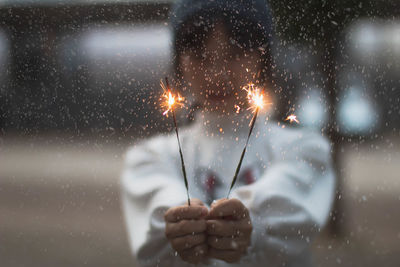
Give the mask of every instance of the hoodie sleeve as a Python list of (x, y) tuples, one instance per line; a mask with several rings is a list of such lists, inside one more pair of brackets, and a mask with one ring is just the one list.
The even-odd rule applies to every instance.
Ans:
[(301, 258), (305, 251), (311, 243), (312, 239), (320, 230), (326, 222), (334, 196), (335, 177), (332, 169), (329, 144), (323, 137), (315, 133), (301, 133), (292, 138), (279, 138), (282, 144), (275, 144), (274, 158), (270, 168), (253, 184), (236, 189), (232, 195), (242, 201), (249, 209), (253, 225), (252, 244), (248, 252), (247, 260), (264, 262), (266, 266), (273, 266)]
[(122, 177), (122, 199), (129, 239), (133, 253), (140, 266), (187, 266), (189, 266), (176, 256), (165, 236), (165, 226), (164, 215), (165, 211), (171, 207), (181, 205), (186, 203), (186, 192), (176, 166), (176, 158), (170, 155), (176, 150), (171, 151), (168, 147), (168, 140), (164, 136), (163, 138), (153, 139), (128, 151), (126, 155), (126, 165)]

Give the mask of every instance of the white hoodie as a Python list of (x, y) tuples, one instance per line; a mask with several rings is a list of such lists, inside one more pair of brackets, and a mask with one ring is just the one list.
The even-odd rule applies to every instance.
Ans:
[[(253, 131), (238, 180), (230, 197), (240, 199), (249, 210), (253, 226), (251, 242), (248, 252), (238, 264), (230, 264), (217, 260), (209, 260), (209, 266), (311, 266), (309, 247), (313, 239), (327, 220), (334, 195), (335, 177), (332, 169), (329, 143), (319, 134), (308, 131), (281, 127), (275, 122), (267, 121), (265, 116), (260, 116)], [(192, 266), (181, 259), (173, 250), (165, 236), (164, 212), (171, 207), (185, 204), (187, 200), (181, 169), (177, 141), (175, 135), (154, 137), (130, 149), (126, 156), (126, 166), (122, 178), (122, 198), (131, 246), (136, 259), (141, 266)], [(181, 140), (189, 184), (191, 198), (198, 198), (209, 205), (212, 200), (226, 197), (237, 164), (248, 132), (249, 117), (219, 118), (217, 116), (198, 114), (194, 124), (181, 131)]]

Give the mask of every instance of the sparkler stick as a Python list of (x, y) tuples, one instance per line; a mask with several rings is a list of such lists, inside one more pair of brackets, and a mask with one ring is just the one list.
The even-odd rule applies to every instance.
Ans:
[(247, 136), (246, 142), (241, 154), (240, 159), (238, 164), (234, 175), (227, 195), (227, 198), (229, 198), (230, 193), (236, 182), (238, 175), (240, 171), (243, 160), (246, 152), (250, 137), (254, 128), (255, 123), (258, 115), (259, 110), (262, 109), (265, 104), (263, 99), (263, 95), (259, 88), (257, 88), (252, 84), (247, 85), (249, 86), (242, 88), (248, 92), (248, 96), (247, 96), (250, 104), (253, 105), (248, 109), (252, 109), (254, 110), (254, 114), (250, 123), (250, 127), (249, 132)]
[(230, 193), (237, 180), (238, 174), (241, 168), (242, 162), (247, 149), (248, 143), (256, 121), (259, 109), (260, 108), (256, 108), (250, 125), (250, 129), (248, 134), (245, 146), (241, 154), (241, 156), (238, 164), (233, 178), (227, 195), (227, 198), (229, 198)]
[(180, 103), (183, 99), (179, 94), (176, 96), (172, 94), (167, 77), (165, 77), (165, 83), (166, 81), (165, 87), (161, 80), (161, 87), (163, 88), (164, 92), (164, 96), (167, 100), (166, 105), (169, 108), (162, 114), (167, 115), (169, 111), (171, 111), (173, 119), (175, 131), (178, 143), (180, 157), (181, 163), (181, 167), (185, 185), (187, 193), (188, 206), (191, 206), (189, 192), (189, 188), (186, 171), (183, 154), (182, 152), (178, 129), (175, 112), (174, 109), (174, 104), (176, 104), (183, 105)]

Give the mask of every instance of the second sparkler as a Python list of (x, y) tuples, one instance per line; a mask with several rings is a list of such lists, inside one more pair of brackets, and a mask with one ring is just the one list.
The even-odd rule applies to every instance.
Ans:
[(251, 83), (243, 88), (243, 90), (247, 91), (247, 96), (250, 107), (248, 108), (252, 110), (254, 114), (251, 120), (250, 125), (249, 132), (246, 141), (245, 146), (242, 152), (234, 175), (226, 198), (229, 198), (230, 193), (236, 182), (247, 148), (251, 134), (252, 134), (259, 111), (264, 108), (267, 103), (265, 102), (263, 90)]

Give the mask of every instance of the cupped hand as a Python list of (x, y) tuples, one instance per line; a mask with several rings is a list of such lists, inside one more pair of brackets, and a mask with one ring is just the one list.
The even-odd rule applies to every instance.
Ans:
[(213, 203), (207, 217), (207, 242), (209, 246), (208, 253), (208, 257), (222, 260), (229, 263), (238, 262), (246, 252), (251, 241), (252, 225), (248, 210), (239, 199), (221, 199)]
[(181, 259), (190, 263), (198, 263), (206, 258), (208, 249), (206, 231), (207, 227), (205, 218), (208, 214), (208, 210), (200, 200), (196, 199), (191, 199), (191, 206), (185, 205), (170, 208), (166, 212), (164, 216), (166, 223), (165, 234), (171, 245), (177, 252)]

